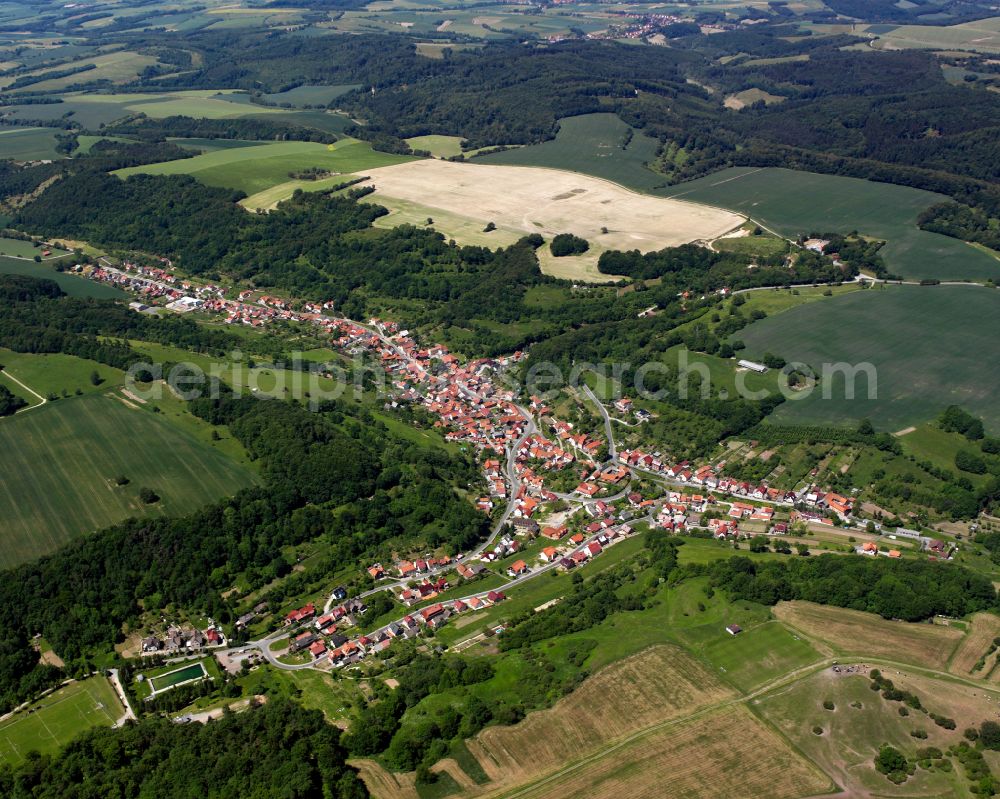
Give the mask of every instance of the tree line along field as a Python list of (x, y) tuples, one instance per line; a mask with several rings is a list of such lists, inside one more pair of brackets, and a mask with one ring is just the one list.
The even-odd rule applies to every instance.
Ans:
[(843, 377), (829, 381), (830, 399), (823, 399), (823, 383), (809, 395), (784, 402), (773, 415), (774, 421), (799, 424), (851, 425), (861, 418), (870, 418), (879, 429), (895, 432), (935, 417), (949, 405), (957, 404), (982, 417), (988, 430), (1000, 432), (1000, 411), (995, 400), (1000, 387), (1000, 374), (990, 366), (1000, 355), (994, 322), (1000, 313), (1000, 297), (995, 291), (973, 286), (887, 286), (849, 293), (826, 302), (797, 307), (756, 322), (736, 335), (747, 344), (746, 357), (759, 358), (767, 351), (821, 370), (824, 363), (873, 364), (877, 377), (877, 396), (870, 400), (865, 377), (856, 380), (856, 398), (845, 398)]
[[(124, 169), (113, 173), (123, 178), (137, 173), (163, 175), (188, 174), (208, 185), (236, 189), (251, 195), (245, 203), (250, 208), (266, 207), (292, 195), (295, 187), (321, 183), (317, 181), (294, 180), (289, 173), (311, 168), (319, 168), (335, 173), (333, 183), (343, 182), (351, 172), (407, 162), (411, 157), (375, 152), (367, 142), (344, 138), (331, 145), (312, 142), (273, 142), (244, 147), (220, 149), (187, 159)], [(328, 179), (316, 188), (328, 187)]]
[(124, 709), (108, 679), (103, 676), (94, 676), (84, 680), (72, 683), (55, 691), (32, 704), (30, 710), (17, 713), (0, 722), (0, 761), (13, 765), (24, 763), (27, 753), (34, 751), (43, 754), (54, 754), (82, 732), (94, 726), (110, 726), (123, 716)]
[[(74, 537), (134, 515), (187, 513), (253, 483), (253, 472), (149, 411), (99, 393), (59, 400), (0, 421), (0, 502), (0, 567), (7, 568), (53, 551)], [(148, 506), (137, 497), (141, 487), (153, 489), (161, 500)], [(115, 478), (123, 475), (130, 480), (126, 486), (116, 486)]]

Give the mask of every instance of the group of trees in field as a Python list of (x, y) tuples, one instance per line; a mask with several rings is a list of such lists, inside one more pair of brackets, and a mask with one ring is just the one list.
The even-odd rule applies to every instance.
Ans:
[(875, 613), (889, 619), (921, 621), (936, 615), (963, 616), (969, 613), (998, 608), (997, 592), (988, 577), (957, 565), (882, 558), (854, 558), (822, 557), (766, 562), (756, 562), (746, 558), (735, 557), (711, 564), (707, 569), (713, 585), (726, 590), (732, 599), (744, 599), (770, 605), (782, 600), (797, 599)]
[(33, 752), (16, 768), (0, 765), (0, 794), (9, 799), (61, 799), (68, 796), (143, 797), (158, 799), (181, 795), (194, 796), (281, 796), (290, 799), (310, 799), (321, 796), (330, 799), (363, 799), (369, 795), (357, 772), (345, 764), (346, 753), (339, 743), (339, 729), (327, 723), (320, 711), (306, 710), (291, 701), (273, 698), (265, 704), (203, 724), (179, 725), (168, 718), (153, 716), (117, 729), (98, 727), (82, 734), (57, 754), (41, 756)]
[(589, 242), (585, 239), (570, 233), (561, 233), (554, 236), (550, 244), (550, 249), (554, 257), (560, 257), (585, 253), (589, 248)]

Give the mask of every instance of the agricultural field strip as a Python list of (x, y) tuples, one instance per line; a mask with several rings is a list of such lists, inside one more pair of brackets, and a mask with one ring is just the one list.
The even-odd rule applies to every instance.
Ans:
[[(966, 634), (954, 651), (949, 661), (949, 669), (954, 673), (960, 675), (970, 675), (975, 664), (985, 655), (994, 638), (1000, 635), (1000, 618), (991, 614), (981, 613), (975, 615)], [(984, 679), (990, 670), (985, 668), (975, 674)]]
[[(599, 751), (573, 762), (541, 779), (513, 790), (490, 795), (490, 799), (519, 799), (542, 785), (547, 784), (658, 732), (682, 727), (711, 715), (724, 708), (747, 703), (762, 696), (787, 687), (833, 665), (837, 658), (825, 657), (820, 661), (809, 664), (779, 677), (747, 694), (726, 699), (702, 707), (683, 717), (670, 719), (644, 728), (615, 741)], [(947, 672), (924, 668), (909, 663), (894, 661), (880, 657), (861, 659), (871, 665), (894, 669), (905, 669), (918, 672), (924, 676), (940, 680), (959, 683), (982, 690), (984, 686), (981, 681), (963, 678)], [(995, 698), (1000, 699), (1000, 690), (985, 688), (995, 694)], [(778, 733), (787, 740), (782, 732)], [(799, 632), (807, 638), (807, 634)]]
[(760, 696), (793, 683), (829, 667), (833, 660), (824, 658), (820, 661), (801, 667), (766, 684), (747, 694), (734, 696), (700, 707), (688, 714), (651, 725), (621, 738), (605, 747), (529, 784), (523, 785), (513, 790), (492, 795), (490, 799), (516, 799), (523, 796), (541, 786), (559, 779), (583, 767), (606, 757), (652, 735), (663, 731), (687, 726), (727, 708), (744, 704)]

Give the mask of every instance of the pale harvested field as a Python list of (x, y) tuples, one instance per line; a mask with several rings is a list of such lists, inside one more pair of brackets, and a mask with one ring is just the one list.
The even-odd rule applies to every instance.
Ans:
[(945, 669), (950, 657), (964, 634), (957, 629), (935, 625), (887, 621), (873, 614), (798, 601), (780, 603), (773, 609), (777, 618), (812, 638), (828, 644), (839, 652), (860, 656), (910, 662), (930, 668)]
[(519, 799), (564, 799), (568, 797), (586, 797), (590, 799), (702, 799), (762, 799), (796, 799), (829, 791), (833, 787), (830, 780), (789, 747), (781, 737), (758, 720), (743, 706), (730, 706), (703, 717), (654, 732), (575, 767), (571, 767), (540, 783), (506, 794)]
[(365, 783), (372, 799), (420, 799), (415, 787), (414, 773), (391, 773), (387, 771), (377, 762), (370, 760), (353, 760), (348, 763), (357, 768), (360, 776)]
[(734, 695), (734, 691), (723, 684), (702, 664), (675, 647), (659, 646), (615, 663), (586, 680), (578, 689), (550, 709), (533, 713), (520, 723), (511, 727), (490, 727), (466, 743), (468, 748), (493, 782), (479, 790), (495, 793), (541, 777), (618, 739), (658, 723), (681, 716)]
[[(687, 716), (699, 709), (735, 697), (736, 693), (699, 662), (674, 646), (657, 646), (617, 662), (585, 680), (581, 686), (550, 709), (534, 712), (519, 724), (508, 727), (489, 727), (465, 743), (491, 781), (479, 787), (466, 780), (457, 780), (465, 789), (462, 796), (495, 796), (550, 775), (570, 763), (601, 752), (614, 742), (657, 724)], [(370, 760), (356, 763), (374, 799), (412, 799), (413, 774), (390, 774)], [(451, 772), (458, 765), (444, 760), (434, 768)]]
[[(390, 206), (393, 198), (476, 220), (478, 230), (492, 220), (500, 229), (542, 234), (547, 240), (557, 233), (570, 232), (586, 238), (593, 248), (652, 251), (693, 241), (713, 239), (741, 225), (746, 218), (731, 212), (696, 203), (655, 197), (632, 192), (615, 183), (567, 171), (541, 168), (422, 160), (366, 171), (376, 189), (376, 199)], [(606, 234), (600, 233), (603, 226), (610, 231)]]
[(976, 672), (972, 671), (973, 666), (985, 655), (995, 637), (1000, 636), (1000, 617), (987, 613), (979, 613), (973, 617), (967, 633), (955, 651), (948, 671), (961, 676), (984, 677), (989, 673), (992, 658), (983, 669)]

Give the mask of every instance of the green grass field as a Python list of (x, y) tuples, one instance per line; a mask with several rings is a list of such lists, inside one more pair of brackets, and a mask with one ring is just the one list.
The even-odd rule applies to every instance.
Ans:
[(49, 159), (55, 159), (63, 157), (55, 149), (56, 141), (54, 128), (16, 128), (4, 130), (0, 130), (0, 154), (3, 158), (21, 161)]
[(729, 635), (706, 646), (702, 654), (716, 669), (722, 679), (731, 682), (740, 690), (750, 691), (796, 669), (820, 660), (820, 655), (804, 640), (791, 632), (778, 622), (769, 622), (749, 629), (735, 636)]
[(654, 139), (636, 130), (627, 146), (623, 147), (629, 126), (615, 115), (610, 113), (584, 115), (561, 119), (557, 138), (540, 144), (477, 157), (476, 163), (546, 167), (579, 172), (610, 180), (637, 191), (655, 193), (666, 186), (666, 179), (644, 166), (654, 160), (659, 144)]
[(461, 144), (462, 136), (431, 135), (411, 137), (405, 141), (415, 150), (421, 149), (429, 151), (436, 157), (448, 157), (462, 154)]
[[(253, 472), (148, 410), (128, 408), (124, 403), (101, 394), (60, 400), (0, 421), (0, 469), (5, 478), (0, 483), (0, 567), (8, 567), (52, 551), (76, 536), (134, 515), (184, 514), (253, 483)], [(137, 499), (140, 487), (151, 487), (162, 499), (149, 507)], [(124, 474), (131, 482), (119, 488), (113, 478)]]
[(884, 49), (888, 50), (916, 48), (920, 49), (967, 50), (991, 54), (1000, 53), (1000, 20), (994, 18), (978, 20), (958, 25), (869, 25), (863, 28), (859, 27), (857, 34), (862, 36), (864, 32), (875, 34), (880, 38), (871, 45), (875, 49)]
[(279, 93), (266, 94), (264, 99), (273, 103), (284, 104), (288, 103), (296, 107), (311, 105), (327, 105), (337, 98), (355, 89), (360, 88), (360, 84), (340, 84), (338, 85), (304, 85)]
[(97, 726), (110, 726), (123, 715), (124, 710), (109, 681), (104, 676), (95, 676), (59, 689), (31, 706), (34, 712), (21, 712), (0, 723), (0, 762), (16, 765), (24, 762), (28, 753), (34, 751), (44, 754), (53, 754), (84, 730)]
[(890, 270), (909, 279), (937, 278), (947, 280), (1000, 278), (1000, 261), (984, 252), (956, 239), (919, 230), (915, 220), (923, 209), (947, 199), (941, 195), (916, 189), (844, 177), (781, 169), (732, 168), (670, 189), (666, 195), (722, 207), (748, 214), (756, 221), (789, 238), (812, 231), (846, 233), (857, 229), (861, 234), (888, 241), (881, 253)]
[[(103, 393), (123, 383), (124, 371), (94, 361), (57, 353), (49, 354), (20, 353), (0, 347), (0, 360), (5, 372), (12, 375), (43, 396), (54, 394), (58, 395), (65, 390), (69, 394), (74, 394), (78, 388), (83, 393)], [(95, 371), (102, 382), (95, 386), (90, 378)]]
[(102, 284), (68, 272), (58, 272), (51, 263), (36, 263), (32, 260), (0, 256), (0, 275), (11, 274), (54, 280), (66, 294), (75, 297), (90, 297), (99, 299), (124, 298), (126, 294), (113, 286)]
[(871, 418), (877, 428), (892, 432), (932, 419), (950, 404), (957, 404), (982, 417), (989, 431), (1000, 432), (1000, 409), (995, 400), (1000, 387), (1000, 373), (990, 366), (1000, 357), (1000, 341), (993, 321), (1000, 315), (1000, 294), (984, 288), (955, 286), (894, 286), (855, 292), (828, 301), (799, 306), (753, 324), (736, 335), (748, 345), (744, 357), (759, 358), (766, 350), (821, 370), (824, 363), (870, 363), (877, 369), (877, 397), (869, 400), (864, 378), (858, 380), (855, 400), (845, 398), (843, 376), (825, 382), (831, 398), (822, 399), (824, 386), (808, 395), (781, 404), (773, 416), (779, 422), (852, 425), (861, 418)]
[(5, 256), (32, 260), (36, 255), (43, 258), (42, 251), (50, 250), (50, 256), (44, 256), (45, 260), (56, 260), (68, 254), (66, 251), (42, 245), (37, 246), (32, 242), (0, 236), (0, 256)]
[[(308, 185), (310, 181), (295, 181), (289, 173), (311, 167), (318, 167), (342, 175), (361, 170), (401, 163), (412, 159), (408, 157), (375, 152), (368, 144), (352, 139), (343, 139), (331, 145), (309, 142), (277, 142), (208, 152), (193, 158), (119, 170), (115, 174), (123, 178), (136, 173), (157, 174), (189, 174), (208, 185), (237, 189), (253, 195), (287, 184)], [(255, 196), (248, 199), (249, 207), (257, 207), (264, 203)], [(330, 184), (342, 182), (345, 178), (334, 178)], [(284, 196), (290, 196), (295, 187), (289, 187)], [(279, 201), (267, 194), (270, 203)]]

